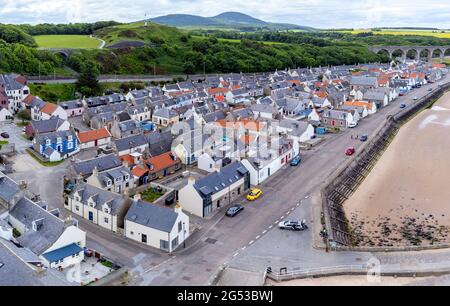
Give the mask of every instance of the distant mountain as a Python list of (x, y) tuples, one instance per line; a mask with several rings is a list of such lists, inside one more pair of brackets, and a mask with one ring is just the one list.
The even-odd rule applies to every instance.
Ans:
[(291, 24), (277, 23), (270, 23), (239, 12), (226, 12), (213, 17), (203, 17), (194, 15), (182, 14), (171, 14), (150, 19), (150, 21), (161, 24), (177, 27), (183, 27), (206, 28), (210, 27), (221, 28), (241, 29), (244, 28), (265, 28), (271, 30), (281, 30), (294, 29), (310, 31), (315, 29), (309, 27)]
[(229, 25), (238, 24), (246, 26), (261, 26), (261, 27), (270, 25), (266, 22), (255, 18), (245, 14), (237, 12), (226, 12), (210, 18), (211, 19), (223, 24)]

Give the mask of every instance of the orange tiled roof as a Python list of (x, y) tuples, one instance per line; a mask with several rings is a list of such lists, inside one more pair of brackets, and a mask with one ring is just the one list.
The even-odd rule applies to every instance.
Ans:
[(127, 155), (122, 156), (119, 158), (123, 161), (121, 162), (126, 162), (129, 164), (127, 165), (132, 165), (134, 163), (134, 159), (131, 155), (127, 154)]
[(146, 174), (147, 170), (142, 168), (141, 166), (136, 166), (136, 168), (135, 166), (131, 172), (134, 176), (139, 177), (141, 177)]
[(248, 119), (242, 119), (234, 122), (232, 121), (227, 121), (223, 119), (221, 120), (216, 121), (216, 124), (221, 126), (225, 128), (229, 128), (238, 129), (242, 127), (247, 130), (250, 130), (259, 132), (265, 127), (265, 123), (264, 122)]
[(110, 137), (111, 137), (111, 135), (108, 130), (105, 127), (100, 129), (83, 132), (78, 133), (78, 137), (81, 143), (85, 143)]
[(30, 94), (30, 95), (27, 96), (23, 101), (24, 103), (28, 105), (34, 100), (35, 96), (34, 96)]
[(257, 136), (251, 135), (242, 135), (240, 138), (240, 139), (244, 144), (248, 145), (255, 141), (256, 137)]
[(374, 105), (370, 102), (362, 101), (348, 101), (343, 103), (345, 104), (343, 105), (349, 106), (362, 107), (366, 107), (367, 109), (371, 109), (373, 106)]
[(215, 100), (218, 102), (224, 102), (225, 101), (225, 97), (221, 95), (219, 95), (215, 97)]
[(208, 91), (209, 95), (225, 94), (226, 93), (230, 91), (230, 89), (226, 88), (209, 88)]
[(159, 172), (158, 171), (166, 169), (179, 163), (181, 163), (179, 159), (175, 160), (172, 158), (172, 154), (171, 152), (167, 152), (160, 155), (147, 159), (144, 164), (146, 165), (149, 163), (153, 165), (153, 170), (147, 169), (151, 173)]
[(55, 112), (58, 106), (55, 104), (50, 103), (46, 103), (42, 109), (41, 110), (42, 113), (47, 113), (45, 114), (51, 115)]

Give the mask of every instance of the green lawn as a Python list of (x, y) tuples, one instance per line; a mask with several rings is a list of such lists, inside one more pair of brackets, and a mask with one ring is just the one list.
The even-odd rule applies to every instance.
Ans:
[(149, 188), (149, 189), (141, 193), (142, 199), (145, 201), (149, 202), (153, 202), (160, 198), (160, 197), (164, 195), (164, 192), (159, 192), (153, 189), (154, 188)]
[(81, 49), (94, 49), (99, 47), (101, 43), (99, 40), (83, 35), (41, 35), (37, 36), (33, 36), (40, 48), (58, 48)]

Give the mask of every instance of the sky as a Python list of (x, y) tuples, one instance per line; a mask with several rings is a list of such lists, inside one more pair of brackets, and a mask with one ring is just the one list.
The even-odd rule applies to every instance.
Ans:
[(135, 0), (128, 1), (117, 0), (0, 0), (0, 23), (53, 23), (90, 22), (102, 20), (115, 20), (121, 22), (130, 22), (168, 14), (192, 14), (210, 17), (226, 11), (238, 11), (266, 21), (275, 22), (290, 23), (321, 28), (363, 28), (387, 26), (392, 27), (403, 27), (410, 26), (421, 27), (450, 28), (450, 1), (446, 0), (293, 0), (286, 1), (280, 0), (229, 0), (225, 1), (207, 0)]

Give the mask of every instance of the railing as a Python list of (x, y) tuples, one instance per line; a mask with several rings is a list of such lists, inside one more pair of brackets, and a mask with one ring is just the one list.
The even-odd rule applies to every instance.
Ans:
[(288, 280), (309, 278), (326, 276), (347, 275), (353, 274), (356, 275), (366, 275), (370, 269), (365, 265), (343, 265), (341, 266), (336, 266), (317, 268), (305, 269), (293, 271), (282, 273), (266, 272), (267, 278), (277, 281), (284, 281)]

